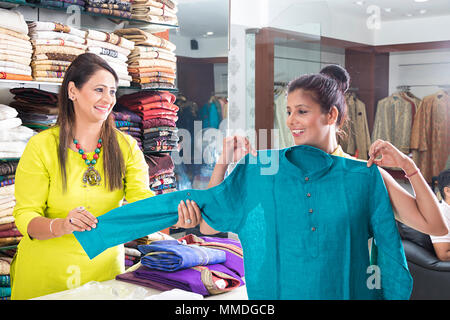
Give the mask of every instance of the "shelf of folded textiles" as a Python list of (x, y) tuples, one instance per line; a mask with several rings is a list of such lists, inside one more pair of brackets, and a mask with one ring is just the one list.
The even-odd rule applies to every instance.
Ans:
[[(97, 16), (106, 18), (111, 19), (133, 22), (134, 24), (138, 24), (142, 26), (151, 26), (151, 25), (163, 27), (165, 29), (174, 29), (179, 28), (179, 26), (170, 24), (161, 23), (149, 22), (145, 20), (141, 20), (124, 17), (119, 16), (102, 14), (102, 13), (91, 12), (84, 10), (84, 7), (81, 7), (81, 14), (92, 16)], [(31, 3), (21, 0), (0, 0), (0, 3), (4, 2), (5, 3), (17, 4), (18, 5), (52, 10), (63, 11), (67, 12), (67, 8), (61, 7), (54, 7), (37, 3)]]
[(45, 85), (61, 85), (61, 83), (59, 82), (48, 82), (29, 80), (18, 80), (4, 79), (0, 79), (0, 84), (3, 83), (9, 83), (26, 84)]

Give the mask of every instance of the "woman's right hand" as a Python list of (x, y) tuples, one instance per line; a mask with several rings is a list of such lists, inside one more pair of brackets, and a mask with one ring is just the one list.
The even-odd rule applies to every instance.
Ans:
[(227, 165), (231, 163), (236, 163), (242, 158), (250, 152), (253, 156), (257, 156), (257, 152), (251, 145), (248, 138), (240, 136), (232, 136), (230, 137), (226, 137), (223, 141), (223, 148), (222, 153), (218, 161), (218, 163)]
[(65, 219), (61, 219), (63, 220), (61, 227), (63, 234), (68, 234), (74, 231), (89, 231), (93, 228), (96, 228), (96, 225), (98, 222), (97, 218), (94, 216), (83, 207), (79, 207), (70, 211)]

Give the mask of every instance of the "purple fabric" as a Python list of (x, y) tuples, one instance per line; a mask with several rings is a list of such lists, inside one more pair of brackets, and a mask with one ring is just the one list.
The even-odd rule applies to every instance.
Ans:
[(143, 286), (163, 291), (166, 291), (171, 290), (177, 288), (162, 283), (146, 279), (144, 279), (136, 277), (135, 273), (133, 272), (125, 272), (125, 273), (117, 275), (115, 280), (118, 280)]
[[(243, 257), (237, 254), (231, 252), (227, 250), (223, 250), (226, 255), (226, 261), (222, 264), (242, 278), (245, 274), (244, 268)], [(206, 242), (213, 242), (218, 243), (235, 246), (237, 248), (242, 249), (242, 244), (238, 241), (233, 239), (214, 237), (198, 237), (198, 239), (202, 239)], [(183, 237), (179, 239), (180, 241), (185, 240), (187, 244), (200, 243), (196, 240), (196, 236), (191, 234)], [(214, 247), (214, 249), (219, 249), (221, 248)]]
[[(201, 280), (201, 272), (190, 268), (181, 270), (174, 272), (167, 272), (150, 269), (144, 266), (142, 266), (134, 271), (136, 277), (138, 278), (155, 281), (167, 285), (184, 290), (208, 296), (210, 294)], [(234, 278), (240, 282), (240, 286), (244, 284), (244, 281), (236, 274), (221, 264), (212, 264), (214, 265), (203, 266), (203, 268), (207, 268), (210, 270), (222, 272)]]

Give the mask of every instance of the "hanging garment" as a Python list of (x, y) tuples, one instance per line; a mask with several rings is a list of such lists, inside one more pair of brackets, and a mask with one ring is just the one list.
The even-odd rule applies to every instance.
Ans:
[[(254, 299), (410, 299), (412, 283), (388, 194), (379, 170), (376, 166), (367, 167), (365, 162), (333, 156), (310, 146), (296, 146), (287, 149), (259, 151), (257, 157), (247, 154), (220, 185), (206, 190), (184, 190), (161, 195), (121, 207), (98, 217), (99, 223), (94, 231), (73, 233), (89, 257), (93, 258), (107, 248), (165, 228), (176, 223), (178, 219), (177, 206), (180, 201), (189, 199), (195, 202), (202, 211), (204, 220), (215, 230), (236, 232), (242, 242), (248, 297)], [(374, 235), (378, 248), (377, 268), (381, 275), (381, 286), (368, 286), (368, 269), (370, 265), (367, 242)]]
[(411, 103), (403, 98), (399, 92), (383, 99), (378, 102), (372, 135), (372, 143), (378, 139), (389, 141), (391, 143), (401, 151), (406, 154), (409, 154), (410, 150), (410, 139), (413, 122)]
[(346, 153), (353, 155), (358, 154), (359, 159), (367, 160), (369, 149), (371, 145), (371, 141), (366, 114), (366, 107), (364, 103), (356, 97), (354, 93), (348, 93), (346, 96), (346, 101), (348, 109), (348, 117), (349, 119), (346, 126), (344, 127), (345, 137), (339, 142), (342, 146)]
[(450, 153), (450, 99), (448, 93), (443, 90), (439, 90), (436, 94), (430, 95), (424, 98), (419, 108), (416, 113), (411, 134), (411, 146), (413, 158), (427, 182), (431, 184), (433, 176), (438, 176), (441, 171), (446, 167), (446, 162)]

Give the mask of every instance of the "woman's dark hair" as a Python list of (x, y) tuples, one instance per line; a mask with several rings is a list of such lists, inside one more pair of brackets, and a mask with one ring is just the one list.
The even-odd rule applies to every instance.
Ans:
[[(86, 53), (78, 56), (71, 64), (67, 70), (61, 87), (59, 92), (58, 101), (59, 112), (58, 117), (57, 124), (60, 128), (58, 155), (63, 185), (63, 191), (67, 190), (66, 160), (70, 143), (74, 139), (73, 128), (75, 124), (75, 112), (73, 102), (69, 98), (68, 86), (71, 81), (75, 84), (76, 88), (81, 89), (88, 80), (99, 70), (105, 70), (111, 73), (114, 77), (117, 85), (119, 80), (117, 74), (103, 58), (91, 53)], [(104, 122), (101, 129), (100, 138), (102, 139), (103, 165), (105, 176), (105, 183), (110, 191), (123, 188), (123, 176), (125, 169), (124, 159), (116, 135), (116, 128), (113, 115), (111, 113)]]
[(337, 82), (340, 89), (343, 93), (346, 93), (350, 86), (350, 76), (346, 69), (339, 65), (328, 65), (323, 68), (320, 72), (320, 74), (327, 76), (333, 79)]
[(446, 200), (445, 197), (444, 188), (446, 187), (450, 187), (450, 169), (448, 169), (441, 172), (438, 177), (438, 188), (441, 195), (444, 200)]
[(334, 105), (338, 110), (337, 124), (339, 128), (344, 124), (346, 117), (347, 111), (344, 93), (337, 81), (323, 74), (307, 74), (309, 75), (304, 75), (290, 82), (288, 86), (288, 94), (300, 89), (311, 94), (311, 96), (321, 107), (323, 113), (328, 114)]

